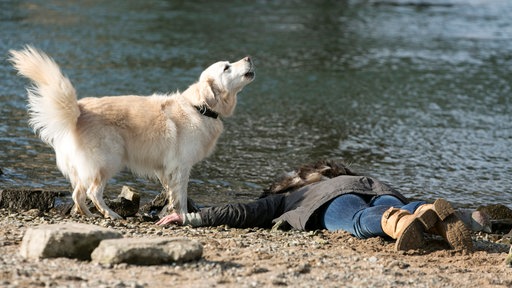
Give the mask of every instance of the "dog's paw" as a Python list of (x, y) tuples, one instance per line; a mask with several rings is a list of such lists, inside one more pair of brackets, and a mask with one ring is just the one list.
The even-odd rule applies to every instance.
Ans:
[(113, 220), (119, 220), (124, 219), (121, 216), (116, 213), (112, 211), (113, 212), (107, 212), (109, 211), (105, 212), (104, 216), (105, 218), (109, 218)]
[(101, 217), (100, 215), (92, 213), (88, 208), (88, 207), (84, 205), (83, 209), (79, 207), (79, 206), (75, 204), (71, 210), (70, 213), (70, 215), (75, 216), (83, 216), (91, 218), (97, 218)]

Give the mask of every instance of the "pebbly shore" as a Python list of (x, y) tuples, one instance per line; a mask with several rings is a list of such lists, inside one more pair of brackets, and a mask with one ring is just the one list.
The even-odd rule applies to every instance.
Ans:
[[(117, 221), (99, 218), (85, 218), (40, 211), (36, 209), (23, 212), (14, 212), (0, 208), (0, 276), (0, 287), (166, 287), (170, 285), (178, 285), (184, 287), (272, 287), (276, 286), (309, 287), (512, 287), (512, 269), (506, 260), (510, 247), (510, 235), (478, 232), (473, 234), (475, 251), (471, 253), (451, 251), (441, 239), (433, 237), (426, 248), (420, 251), (397, 252), (393, 250), (393, 242), (380, 238), (361, 240), (343, 232), (313, 231), (275, 231), (263, 229), (235, 229), (223, 226), (211, 228), (170, 227), (163, 228), (135, 217)], [(181, 238), (196, 241), (202, 245), (202, 255), (198, 260), (157, 265), (103, 264), (90, 260), (81, 260), (66, 258), (25, 259), (19, 252), (26, 230), (43, 225), (65, 224), (70, 222), (87, 224), (115, 230), (127, 239), (146, 239)]]

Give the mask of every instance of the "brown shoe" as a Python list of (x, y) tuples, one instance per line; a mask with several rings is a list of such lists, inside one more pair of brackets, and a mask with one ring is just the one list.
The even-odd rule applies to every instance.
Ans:
[[(425, 204), (418, 207), (414, 214), (417, 215), (418, 219), (422, 222), (425, 227), (425, 230), (429, 233), (439, 235), (443, 237), (454, 250), (466, 250), (470, 251), (473, 250), (473, 245), (470, 231), (458, 217), (453, 208), (445, 199), (438, 199), (432, 204)], [(434, 212), (438, 219), (436, 221), (432, 221), (432, 212)], [(427, 216), (421, 216), (423, 215), (429, 215)]]
[(381, 219), (381, 226), (383, 230), (387, 235), (396, 240), (395, 249), (398, 251), (402, 251), (418, 249), (425, 246), (424, 234), (425, 230), (421, 221), (414, 215), (405, 210), (395, 208), (391, 208), (385, 211)]

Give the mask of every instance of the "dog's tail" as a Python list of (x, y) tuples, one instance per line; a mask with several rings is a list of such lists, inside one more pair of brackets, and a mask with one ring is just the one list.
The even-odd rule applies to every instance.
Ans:
[(27, 89), (29, 101), (29, 110), (30, 118), (29, 123), (40, 136), (43, 141), (53, 146), (55, 140), (74, 130), (80, 113), (75, 90), (69, 79), (62, 74), (58, 65), (48, 56), (44, 53), (30, 46), (26, 46), (25, 49), (19, 51), (11, 50), (10, 52), (12, 65), (17, 69), (19, 74), (31, 80), (34, 85)]

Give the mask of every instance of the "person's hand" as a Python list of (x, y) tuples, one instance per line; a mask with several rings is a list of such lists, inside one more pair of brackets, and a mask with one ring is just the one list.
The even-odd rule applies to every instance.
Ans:
[(181, 215), (175, 212), (165, 216), (159, 220), (156, 224), (162, 226), (166, 226), (170, 224), (182, 225), (183, 223), (183, 219)]

